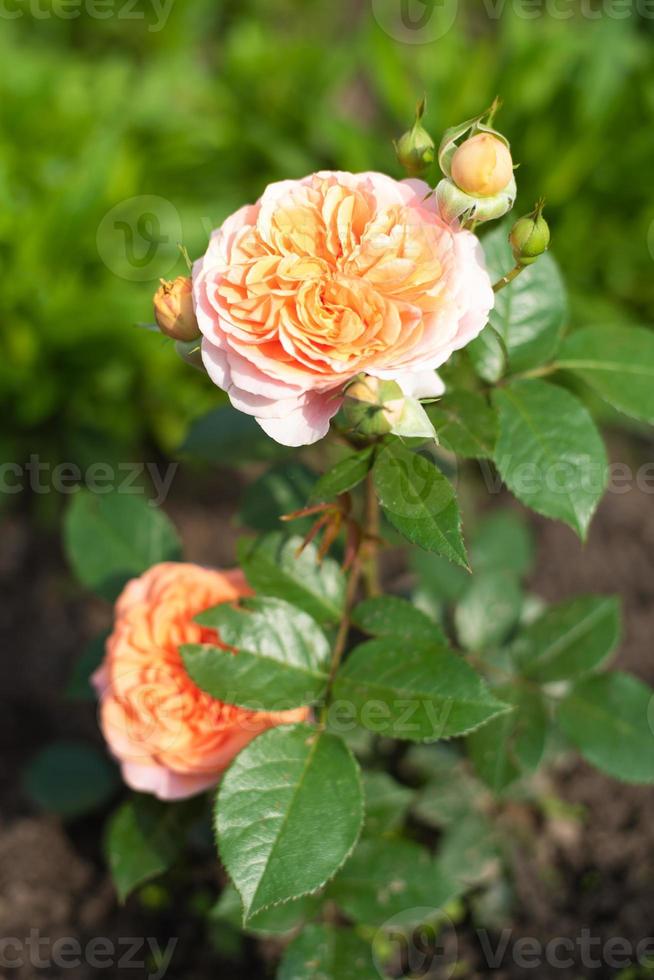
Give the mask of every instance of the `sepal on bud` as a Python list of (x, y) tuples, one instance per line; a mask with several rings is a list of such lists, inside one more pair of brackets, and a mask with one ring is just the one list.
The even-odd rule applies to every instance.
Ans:
[(156, 322), (161, 332), (172, 339), (178, 341), (187, 342), (195, 340), (201, 336), (194, 310), (192, 295), (192, 280), (188, 277), (179, 276), (173, 281), (161, 280), (161, 284), (154, 297), (154, 312)]
[(435, 160), (435, 144), (431, 136), (423, 127), (421, 122), (426, 106), (426, 101), (424, 97), (417, 106), (415, 122), (412, 129), (403, 134), (394, 144), (398, 160), (410, 176), (417, 177), (424, 175), (429, 169)]
[(547, 251), (550, 243), (550, 229), (542, 214), (545, 202), (541, 200), (530, 214), (519, 219), (512, 228), (509, 238), (515, 260), (518, 265), (524, 266), (533, 264), (540, 255)]
[(517, 193), (509, 142), (502, 134), (492, 128), (491, 123), (500, 103), (497, 99), (488, 111), (447, 130), (442, 138), (438, 155), (439, 164), (444, 175), (436, 189), (436, 197), (442, 217), (449, 222), (457, 220), (482, 222), (503, 217), (513, 206)]
[(205, 371), (202, 359), (200, 342), (197, 340), (191, 341), (175, 341), (175, 347), (176, 353), (189, 365), (201, 371)]

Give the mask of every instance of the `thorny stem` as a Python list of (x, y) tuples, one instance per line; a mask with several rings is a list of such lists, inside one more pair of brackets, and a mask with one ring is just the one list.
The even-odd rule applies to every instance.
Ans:
[(379, 506), (372, 477), (369, 473), (366, 480), (366, 490), (364, 524), (361, 542), (353, 561), (346, 590), (343, 613), (334, 643), (327, 684), (325, 702), (321, 710), (320, 723), (325, 726), (333, 684), (345, 651), (350, 627), (351, 613), (356, 600), (361, 578), (365, 578), (369, 595), (377, 595), (380, 591), (377, 556), (377, 547), (379, 527)]
[(345, 649), (350, 626), (351, 613), (355, 602), (362, 570), (360, 551), (355, 558), (352, 566), (347, 586), (343, 613), (333, 647), (332, 656), (328, 678), (325, 703), (322, 708), (320, 720), (323, 727), (326, 722), (328, 707), (334, 681), (340, 665)]
[(493, 286), (493, 291), (496, 293), (508, 285), (524, 270), (525, 266), (518, 264), (508, 273), (496, 282)]
[(366, 552), (366, 556), (363, 571), (368, 596), (378, 596), (381, 592), (378, 562), (378, 547), (380, 523), (379, 505), (371, 472), (366, 479), (366, 485), (364, 539), (363, 546)]

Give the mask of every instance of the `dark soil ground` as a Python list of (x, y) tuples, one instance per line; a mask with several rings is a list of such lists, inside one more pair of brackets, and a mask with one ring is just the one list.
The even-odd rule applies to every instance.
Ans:
[[(247, 947), (242, 972), (212, 951), (203, 934), (201, 919), (156, 895), (144, 904), (137, 897), (118, 907), (101, 855), (100, 840), (105, 813), (66, 824), (35, 809), (22, 788), (21, 772), (36, 751), (55, 737), (81, 737), (100, 744), (92, 703), (66, 701), (63, 696), (71, 666), (86, 640), (108, 623), (109, 609), (80, 592), (72, 583), (56, 538), (36, 531), (26, 516), (18, 514), (4, 520), (0, 553), (0, 632), (3, 661), (2, 703), (0, 707), (0, 936), (18, 938), (22, 944), (32, 933), (34, 961), (36, 938), (46, 938), (42, 956), (58, 937), (75, 937), (83, 946), (94, 937), (108, 937), (122, 956), (128, 953), (125, 937), (155, 937), (164, 947), (170, 936), (180, 937), (166, 977), (184, 980), (263, 978), (266, 972), (252, 945)], [(550, 775), (551, 790), (582, 819), (561, 816), (516, 836), (516, 901), (502, 963), (493, 971), (485, 961), (479, 937), (469, 922), (459, 927), (459, 976), (567, 978), (616, 976), (619, 972), (610, 957), (624, 955), (624, 947), (613, 945), (608, 956), (600, 954), (604, 941), (621, 939), (633, 947), (654, 932), (654, 789), (619, 785), (575, 761)], [(561, 525), (534, 519), (540, 557), (533, 590), (553, 600), (588, 591), (619, 593), (623, 599), (625, 627), (619, 663), (654, 685), (652, 640), (654, 600), (654, 495), (634, 485), (625, 493), (611, 493), (604, 499), (585, 548)], [(178, 477), (167, 509), (180, 528), (189, 559), (222, 566), (231, 564), (236, 531), (229, 523), (241, 485), (232, 475), (199, 488)], [(546, 943), (557, 936), (572, 939), (578, 954), (585, 935), (591, 939), (590, 956), (602, 964), (568, 967), (519, 965), (515, 943), (525, 936)], [(146, 976), (146, 968), (113, 965), (95, 969), (87, 965), (65, 969), (34, 966), (24, 944), (20, 969), (0, 962), (0, 978), (62, 976), (72, 978)], [(199, 890), (214, 886), (212, 869), (199, 868), (197, 878)], [(496, 931), (488, 939), (493, 950), (503, 936)], [(561, 946), (553, 953), (563, 959), (569, 954)], [(613, 454), (624, 460), (627, 451), (622, 447)]]

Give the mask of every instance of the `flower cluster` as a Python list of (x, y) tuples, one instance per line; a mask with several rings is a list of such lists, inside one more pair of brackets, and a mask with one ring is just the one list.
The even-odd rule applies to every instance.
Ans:
[[(414, 126), (396, 144), (398, 158), (411, 177), (400, 181), (380, 173), (317, 172), (304, 178), (271, 184), (256, 203), (242, 207), (213, 232), (206, 253), (193, 264), (192, 275), (162, 282), (153, 302), (160, 332), (174, 340), (180, 356), (203, 369), (237, 409), (254, 417), (270, 437), (289, 446), (307, 445), (324, 437), (342, 404), (344, 426), (356, 438), (434, 435), (433, 425), (418, 400), (440, 396), (445, 388), (435, 370), (482, 332), (494, 303), (494, 292), (474, 229), (479, 222), (504, 214), (516, 195), (509, 141), (490, 127), (497, 107), (444, 133), (437, 155), (443, 177), (435, 188), (425, 181), (436, 159), (435, 143), (422, 125), (425, 101), (418, 104)], [(128, 584), (119, 600), (104, 663), (93, 679), (101, 698), (101, 729), (130, 786), (166, 799), (190, 795), (214, 784), (235, 755), (257, 735), (272, 726), (304, 720), (308, 709), (277, 713), (255, 712), (218, 701), (197, 687), (186, 672), (178, 647), (185, 643), (220, 643), (220, 636), (194, 621), (199, 612), (250, 593), (241, 571), (217, 572), (186, 564), (160, 564)], [(519, 270), (547, 247), (549, 236), (540, 207), (515, 227), (511, 242)]]

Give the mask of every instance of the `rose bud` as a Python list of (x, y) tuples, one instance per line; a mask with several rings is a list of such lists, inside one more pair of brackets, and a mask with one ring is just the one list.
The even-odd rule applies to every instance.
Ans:
[(511, 182), (513, 175), (513, 162), (509, 148), (501, 139), (489, 133), (480, 133), (459, 145), (451, 159), (451, 176), (457, 186), (467, 194), (477, 197), (491, 197), (503, 191)]
[(160, 280), (161, 284), (154, 297), (154, 311), (156, 322), (162, 333), (175, 340), (182, 341), (191, 341), (201, 336), (194, 310), (192, 294), (192, 280), (188, 277), (179, 276), (173, 281)]
[(509, 236), (509, 240), (511, 245), (516, 263), (523, 266), (532, 264), (542, 254), (548, 249), (550, 242), (550, 229), (542, 214), (544, 204), (542, 200), (530, 214), (519, 219), (515, 224)]
[(370, 376), (364, 375), (348, 386), (345, 393), (344, 412), (347, 422), (352, 429), (362, 435), (375, 436), (387, 434), (400, 419), (404, 408), (404, 395), (399, 385), (393, 381), (384, 381)]
[(421, 120), (427, 104), (424, 99), (418, 105), (416, 112), (416, 119), (412, 129), (406, 132), (394, 145), (398, 161), (406, 170), (410, 176), (415, 177), (421, 176), (430, 168), (435, 158), (435, 144), (432, 138), (422, 125)]

